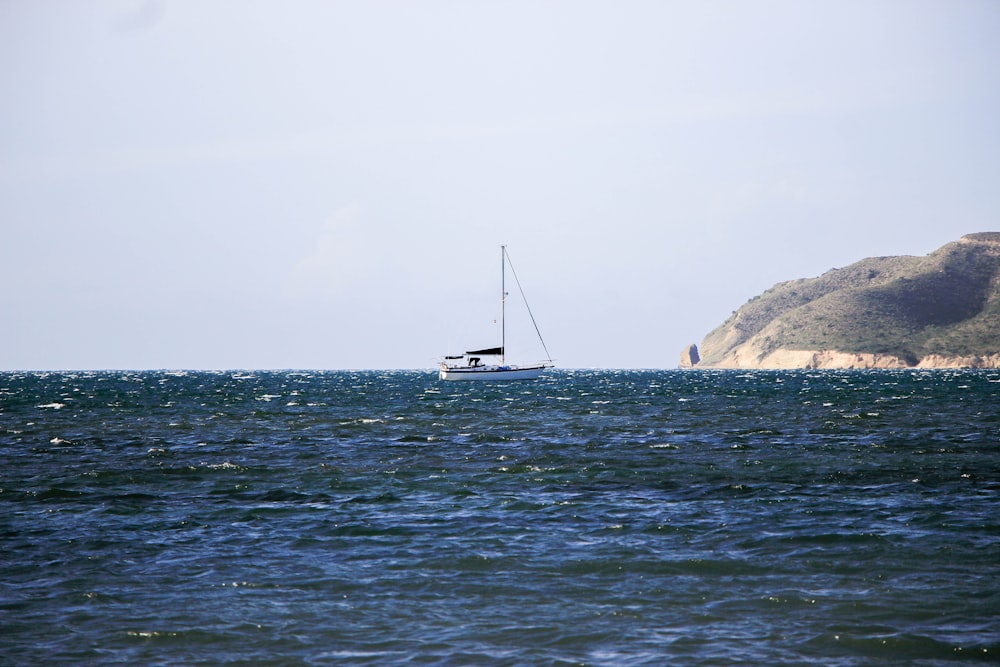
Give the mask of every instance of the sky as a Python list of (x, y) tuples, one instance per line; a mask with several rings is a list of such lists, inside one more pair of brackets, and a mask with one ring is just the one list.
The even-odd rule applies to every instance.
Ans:
[[(874, 255), (924, 255), (968, 233), (1000, 229), (1000, 3), (993, 0), (683, 1), (490, 1), (0, 0), (0, 369), (361, 369), (432, 368), (443, 354), (499, 344), (500, 246), (505, 243), (545, 344), (559, 368), (675, 368), (682, 348), (701, 339), (745, 302), (780, 281), (811, 277)], [(507, 273), (508, 362), (544, 359)]]

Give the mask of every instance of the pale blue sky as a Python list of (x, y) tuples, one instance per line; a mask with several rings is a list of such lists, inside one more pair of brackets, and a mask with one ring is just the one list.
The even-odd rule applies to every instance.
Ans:
[(925, 254), (963, 234), (1000, 228), (1000, 3), (992, 1), (680, 2), (328, 2), (0, 0), (0, 369), (113, 368), (425, 368), (445, 353), (494, 344), (500, 243), (507, 244), (549, 349), (561, 367), (675, 367), (682, 346), (700, 339), (748, 299), (781, 280), (809, 277), (872, 255)]

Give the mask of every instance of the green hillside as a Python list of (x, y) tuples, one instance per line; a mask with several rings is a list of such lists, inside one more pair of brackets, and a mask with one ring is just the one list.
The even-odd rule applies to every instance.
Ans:
[(765, 354), (777, 350), (836, 350), (844, 352), (892, 354), (912, 363), (929, 354), (952, 356), (992, 354), (1000, 352), (1000, 233), (971, 234), (924, 257), (872, 257), (818, 277), (780, 283), (751, 300), (705, 338), (701, 346), (701, 365), (715, 364), (736, 347), (750, 341)]

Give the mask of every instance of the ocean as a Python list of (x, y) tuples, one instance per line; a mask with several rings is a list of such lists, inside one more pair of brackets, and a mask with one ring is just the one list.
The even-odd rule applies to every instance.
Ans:
[(501, 384), (443, 383), (432, 372), (0, 372), (0, 664), (5, 665), (943, 665), (1000, 663), (1000, 371), (640, 371), (562, 370), (532, 382)]

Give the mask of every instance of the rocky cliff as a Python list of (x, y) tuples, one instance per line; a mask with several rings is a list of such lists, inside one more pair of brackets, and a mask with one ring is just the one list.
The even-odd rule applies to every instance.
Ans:
[(834, 269), (818, 277), (780, 283), (751, 300), (703, 339), (700, 348), (684, 350), (681, 358), (696, 368), (809, 368), (1000, 367), (1000, 232), (970, 234), (924, 257), (872, 257), (840, 269)]

